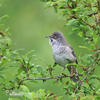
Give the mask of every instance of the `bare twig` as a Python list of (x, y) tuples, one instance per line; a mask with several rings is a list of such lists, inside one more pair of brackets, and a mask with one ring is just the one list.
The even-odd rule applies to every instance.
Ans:
[(20, 79), (19, 83), (18, 81), (18, 86), (16, 86), (18, 87), (14, 86), (10, 88), (3, 88), (3, 90), (9, 90), (9, 91), (14, 89), (15, 88), (19, 88), (20, 86), (21, 85), (22, 85), (24, 81), (33, 80), (40, 80), (44, 81), (52, 79), (56, 79), (59, 80), (63, 78), (71, 77), (73, 76), (69, 75), (63, 74), (65, 75), (56, 76), (52, 77), (54, 76), (50, 77), (42, 78), (28, 78)]
[(76, 16), (71, 16), (71, 18), (78, 19), (82, 21), (84, 23), (90, 27), (94, 29), (96, 29), (95, 25), (91, 24), (88, 23), (88, 22), (81, 18)]
[(29, 78), (21, 79), (21, 81), (32, 80), (44, 80), (55, 79), (59, 79), (69, 77), (73, 77), (69, 75), (60, 75), (62, 76), (57, 76), (44, 78)]
[(98, 14), (98, 12), (93, 12), (93, 13), (86, 15), (90, 17), (94, 15)]

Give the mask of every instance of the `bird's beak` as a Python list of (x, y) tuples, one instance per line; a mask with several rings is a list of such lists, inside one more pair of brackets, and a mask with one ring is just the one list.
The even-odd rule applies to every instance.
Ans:
[(50, 38), (50, 36), (45, 36), (45, 38)]

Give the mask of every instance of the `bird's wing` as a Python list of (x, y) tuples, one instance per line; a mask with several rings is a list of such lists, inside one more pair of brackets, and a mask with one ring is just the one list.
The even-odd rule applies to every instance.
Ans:
[(76, 62), (77, 64), (77, 60), (72, 47), (70, 46), (62, 46), (58, 49), (60, 49), (60, 54), (63, 55), (63, 56), (65, 59), (70, 61), (71, 62)]

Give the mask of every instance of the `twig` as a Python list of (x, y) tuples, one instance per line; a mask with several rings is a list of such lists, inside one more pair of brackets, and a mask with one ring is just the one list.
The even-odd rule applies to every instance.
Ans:
[(51, 79), (57, 79), (58, 80), (63, 78), (72, 77), (71, 75), (67, 75), (65, 74), (63, 75), (51, 77), (41, 78), (28, 78), (20, 79), (19, 83), (18, 81), (18, 86), (16, 87), (16, 86), (9, 88), (3, 88), (3, 90), (10, 90), (8, 91), (15, 89), (13, 88), (19, 88), (20, 86), (21, 85), (22, 85), (24, 81), (33, 80), (40, 80), (45, 81)]
[(80, 18), (84, 23), (94, 29), (96, 29), (95, 25), (91, 24), (90, 24), (84, 20), (85, 19)]
[(60, 76), (51, 77), (43, 78), (29, 78), (21, 79), (21, 81), (32, 80), (44, 80), (55, 79), (59, 79), (69, 77), (73, 77), (70, 75), (62, 75)]
[(98, 12), (93, 12), (93, 13), (86, 15), (90, 17), (94, 15), (98, 14)]
[(84, 23), (90, 27), (94, 29), (96, 29), (95, 25), (91, 24), (88, 23), (88, 22), (81, 18), (76, 16), (71, 16), (71, 18), (78, 19), (82, 21), (84, 22), (82, 23)]
[(46, 100), (48, 100), (50, 96), (54, 95), (54, 93), (52, 92), (48, 95), (47, 96)]
[(88, 75), (92, 72), (95, 67), (95, 65), (90, 71), (88, 68), (88, 73), (83, 77), (82, 82), (87, 79)]
[(98, 55), (96, 59), (95, 58), (95, 63), (94, 63), (92, 68), (89, 70), (90, 69), (87, 70), (88, 72), (83, 78), (82, 82), (87, 79), (88, 75), (92, 73), (92, 71), (93, 73), (96, 67), (96, 64), (98, 64)]

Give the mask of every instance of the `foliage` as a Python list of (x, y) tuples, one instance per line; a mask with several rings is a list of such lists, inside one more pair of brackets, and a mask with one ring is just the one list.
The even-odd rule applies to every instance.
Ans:
[[(29, 87), (24, 86), (26, 85), (21, 85), (19, 91), (15, 92), (13, 92), (9, 95), (12, 96), (8, 99), (10, 100), (15, 100), (13, 96), (21, 96), (21, 99), (26, 100), (48, 100), (53, 99), (60, 100), (61, 96), (57, 95), (54, 95), (51, 91), (51, 94), (48, 90), (47, 94), (44, 89), (40, 89), (36, 92), (32, 92), (34, 91), (30, 92), (28, 88)], [(18, 97), (15, 99), (20, 100)]]
[[(27, 86), (28, 82), (27, 84), (23, 82), (29, 80), (33, 80), (33, 82), (36, 80), (42, 80), (44, 83), (44, 81), (49, 79), (50, 78), (53, 79), (47, 74), (46, 70), (43, 70), (42, 66), (38, 65), (34, 65), (32, 62), (32, 58), (36, 57), (35, 56), (34, 54), (33, 56), (33, 51), (30, 51), (24, 54), (23, 54), (20, 52), (24, 50), (12, 50), (11, 46), (9, 42), (9, 41), (11, 42), (10, 38), (6, 36), (6, 34), (2, 32), (1, 33), (0, 53), (0, 83), (2, 90), (3, 90), (8, 93), (6, 94), (10, 96), (9, 100), (41, 100), (39, 99), (44, 100), (51, 100), (49, 99), (60, 100), (62, 96), (56, 95), (52, 92), (47, 92), (43, 89), (39, 89), (39, 91), (35, 92), (31, 92)], [(7, 71), (7, 70), (15, 68), (16, 66), (17, 68), (17, 70), (13, 70), (16, 72), (14, 76), (14, 78), (8, 79), (7, 79), (8, 77), (6, 75)], [(46, 69), (49, 71), (50, 68)], [(41, 78), (36, 78), (39, 77)], [(4, 73), (5, 71), (6, 73)], [(46, 78), (47, 76), (48, 78)]]
[[(88, 45), (84, 46), (80, 46), (80, 48), (86, 49), (89, 53), (80, 57), (79, 58), (79, 63), (78, 68), (79, 70), (83, 69), (84, 70), (80, 71), (83, 75), (81, 78), (81, 82), (82, 82), (81, 88), (76, 91), (77, 86), (76, 84), (72, 85), (73, 84), (68, 85), (67, 83), (67, 88), (65, 88), (65, 89), (67, 93), (68, 94), (72, 96), (76, 99), (85, 100), (89, 98), (93, 99), (94, 100), (99, 100), (100, 95), (96, 92), (99, 91), (100, 85), (98, 87), (95, 82), (95, 81), (99, 83), (100, 80), (99, 75), (96, 74), (96, 70), (100, 69), (98, 68), (100, 64), (100, 47), (99, 43), (100, 37), (99, 39), (100, 33), (100, 1), (98, 0), (46, 0), (41, 0), (44, 1), (47, 5), (49, 7), (54, 7), (55, 11), (59, 13), (60, 12), (65, 20), (65, 24), (67, 28), (70, 27), (69, 29), (71, 30), (72, 34), (77, 34), (79, 37), (84, 39), (84, 42)], [(97, 80), (99, 81), (96, 81)]]
[[(99, 100), (100, 98), (100, 86), (99, 81), (100, 83), (100, 78), (98, 74), (95, 72), (99, 69), (100, 61), (100, 48), (99, 44), (100, 28), (100, 1), (98, 0), (41, 0), (43, 1), (50, 7), (54, 7), (55, 11), (60, 13), (64, 16), (65, 22), (66, 27), (71, 27), (69, 28), (72, 32), (72, 34), (77, 34), (79, 37), (84, 39), (83, 43), (84, 42), (88, 44), (85, 46), (83, 45), (79, 48), (86, 49), (89, 53), (79, 57), (79, 64), (75, 65), (78, 70), (78, 72), (82, 74), (79, 75), (80, 79), (78, 82), (74, 82), (70, 80), (67, 79), (71, 77), (71, 76), (64, 73), (59, 75), (55, 75), (54, 72), (55, 72), (55, 68), (51, 65), (49, 66), (45, 69), (43, 69), (43, 66), (39, 65), (35, 65), (33, 60), (35, 56), (33, 51), (26, 52), (28, 53), (22, 54), (23, 50), (13, 50), (11, 44), (12, 43), (9, 34), (9, 28), (5, 25), (3, 20), (7, 20), (7, 15), (4, 15), (0, 17), (0, 28), (0, 88), (6, 92), (10, 96), (8, 100), (60, 100), (63, 98), (62, 97), (53, 93), (43, 89), (39, 89), (37, 92), (31, 91), (30, 91), (28, 87), (29, 81), (35, 82), (40, 80), (44, 82), (48, 80), (54, 79), (54, 80), (62, 82), (64, 86), (64, 90), (67, 96), (68, 95), (71, 99), (76, 100), (85, 100), (89, 99), (94, 100)], [(8, 78), (6, 75), (8, 69), (8, 71), (11, 69), (15, 71), (15, 75), (10, 79), (6, 79)], [(15, 67), (18, 69), (14, 70)], [(64, 81), (63, 83), (63, 79), (66, 79)]]

